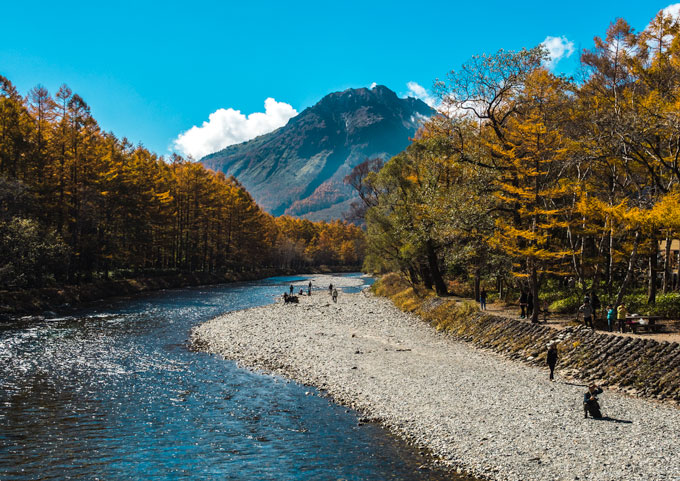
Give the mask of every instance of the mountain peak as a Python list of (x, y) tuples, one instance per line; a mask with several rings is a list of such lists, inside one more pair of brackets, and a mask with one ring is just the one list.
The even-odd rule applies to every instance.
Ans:
[(355, 195), (343, 182), (344, 177), (357, 165), (368, 158), (379, 157), (386, 159), (398, 153), (406, 147), (424, 119), (435, 112), (419, 99), (400, 99), (394, 91), (383, 85), (377, 85), (371, 88), (352, 88), (326, 95), (315, 105), (306, 109), (279, 129), (241, 144), (231, 146), (201, 159), (202, 163), (212, 169), (236, 176), (263, 208), (274, 215), (286, 214), (315, 219), (329, 220), (340, 217), (348, 208)]

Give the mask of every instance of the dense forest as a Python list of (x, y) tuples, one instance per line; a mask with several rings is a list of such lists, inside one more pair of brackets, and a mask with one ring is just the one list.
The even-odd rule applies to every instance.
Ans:
[(8, 79), (0, 75), (0, 290), (82, 282), (103, 278), (199, 271), (216, 273), (270, 267), (301, 269), (316, 265), (360, 265), (363, 258), (364, 238), (360, 228), (344, 222), (318, 223), (284, 217), (275, 218), (261, 210), (238, 181), (175, 155), (167, 159), (101, 130), (85, 101), (64, 85), (53, 96), (42, 86), (34, 87), (24, 99)]
[(367, 225), (367, 268), (375, 270), (400, 270), (417, 286), (434, 287), (439, 294), (455, 291), (477, 297), (481, 287), (514, 297), (521, 288), (530, 293), (536, 306), (569, 298), (574, 309), (587, 293), (595, 289), (605, 301), (618, 305), (628, 293), (636, 293), (651, 305), (658, 300), (657, 289), (667, 293), (677, 287), (671, 271), (674, 261), (669, 242), (680, 233), (680, 25), (674, 18), (659, 14), (644, 31), (637, 33), (621, 18), (611, 25), (603, 38), (595, 38), (593, 49), (582, 51), (580, 71), (576, 79), (557, 75), (546, 69), (547, 53), (543, 47), (475, 57), (434, 85), (440, 100), (439, 114), (430, 120), (410, 146), (383, 166), (375, 161), (359, 166), (347, 180), (360, 192), (362, 201)]

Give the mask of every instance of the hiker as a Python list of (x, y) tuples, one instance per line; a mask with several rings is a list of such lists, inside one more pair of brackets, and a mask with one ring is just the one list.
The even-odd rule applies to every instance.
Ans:
[(554, 381), (554, 370), (557, 362), (558, 356), (557, 345), (556, 341), (549, 344), (546, 360), (550, 370), (550, 375), (549, 377), (550, 381)]
[(289, 288), (290, 292), (290, 295), (293, 295), (294, 288), (295, 287), (291, 284)]
[(521, 313), (520, 317), (521, 319), (525, 319), (526, 317), (526, 313), (528, 301), (528, 296), (525, 290), (523, 289), (522, 289), (519, 300), (520, 307), (521, 309)]
[(592, 314), (593, 312), (592, 307), (590, 303), (590, 299), (588, 297), (584, 297), (584, 302), (579, 308), (578, 313), (583, 316), (583, 319), (585, 327), (590, 326), (594, 330), (592, 318)]
[(627, 313), (625, 303), (623, 303), (617, 307), (617, 315), (619, 330), (620, 334), (625, 332), (625, 324)]
[(601, 303), (594, 289), (591, 293), (591, 306), (593, 311), (592, 316), (594, 322), (598, 321), (597, 320), (597, 314), (599, 311), (601, 307)]
[(483, 289), (480, 293), (479, 297), (480, 307), (481, 310), (486, 310), (486, 304), (487, 296), (487, 292)]
[(588, 418), (588, 414), (590, 413), (591, 417), (597, 419), (601, 419), (602, 417), (600, 406), (597, 399), (597, 395), (603, 393), (603, 390), (597, 385), (594, 384), (589, 387), (588, 391), (584, 395), (583, 407), (584, 409), (584, 418)]
[(308, 296), (311, 296), (312, 287), (312, 283), (311, 280), (308, 284)]
[(332, 292), (332, 298), (334, 303), (337, 303), (338, 293), (337, 289), (333, 289)]
[(616, 312), (612, 305), (611, 304), (607, 306), (607, 311), (606, 313), (607, 317), (608, 331), (613, 333), (613, 329), (616, 317)]
[(329, 295), (332, 295), (333, 290), (333, 286), (332, 282), (329, 286)]

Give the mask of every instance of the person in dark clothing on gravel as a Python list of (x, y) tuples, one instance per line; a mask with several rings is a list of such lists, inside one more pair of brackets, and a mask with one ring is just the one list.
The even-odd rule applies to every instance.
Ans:
[(521, 313), (520, 318), (523, 319), (527, 317), (527, 312), (528, 296), (527, 292), (523, 289), (522, 289), (519, 300), (520, 307), (521, 309)]
[(584, 406), (584, 418), (588, 418), (588, 414), (590, 413), (591, 417), (597, 419), (601, 419), (602, 417), (600, 406), (597, 399), (597, 395), (601, 394), (604, 391), (598, 386), (593, 384), (589, 387), (588, 391), (584, 395), (583, 408)]
[(558, 358), (557, 344), (552, 342), (549, 346), (546, 359), (548, 365), (550, 369), (550, 375), (549, 379), (554, 382), (554, 371)]

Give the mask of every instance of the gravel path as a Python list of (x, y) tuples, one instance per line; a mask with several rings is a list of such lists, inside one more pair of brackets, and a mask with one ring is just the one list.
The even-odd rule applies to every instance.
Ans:
[[(548, 381), (547, 371), (516, 363), (438, 334), (418, 318), (401, 312), (387, 300), (366, 294), (341, 294), (336, 305), (327, 294), (317, 291), (310, 297), (301, 297), (299, 306), (279, 304), (230, 313), (196, 327), (191, 336), (197, 347), (237, 361), (243, 365), (272, 372), (318, 387), (338, 401), (355, 408), (386, 425), (419, 446), (426, 447), (450, 465), (492, 479), (527, 480), (680, 480), (680, 409), (609, 392), (599, 396), (607, 420), (583, 419), (582, 398), (585, 388), (559, 379), (554, 384)], [(329, 275), (314, 280), (315, 285), (329, 285)], [(335, 286), (357, 281), (334, 278)]]

